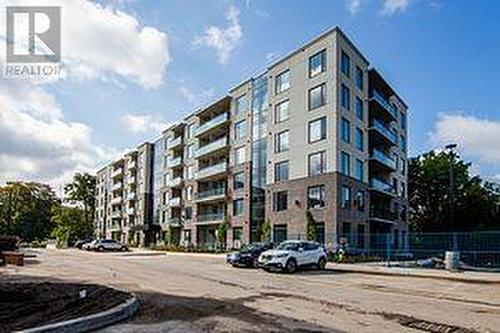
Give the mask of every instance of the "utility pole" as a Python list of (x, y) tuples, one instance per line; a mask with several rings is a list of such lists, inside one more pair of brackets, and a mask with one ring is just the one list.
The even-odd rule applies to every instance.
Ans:
[[(457, 149), (457, 144), (449, 144), (445, 146), (445, 149), (449, 151), (449, 223), (448, 227), (450, 232), (454, 231), (453, 230), (454, 210), (454, 180), (453, 165), (455, 157), (455, 153), (454, 149)], [(453, 250), (456, 250), (456, 245), (455, 237), (453, 237)]]

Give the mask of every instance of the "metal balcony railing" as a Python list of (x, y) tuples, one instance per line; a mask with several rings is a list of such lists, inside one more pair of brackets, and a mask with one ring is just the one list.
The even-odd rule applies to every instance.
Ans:
[(394, 186), (379, 179), (375, 178), (371, 178), (370, 181), (370, 189), (371, 189), (391, 195), (395, 195), (396, 193)]
[(181, 145), (182, 141), (182, 137), (180, 136), (176, 137), (178, 138), (173, 138), (168, 141), (168, 148), (171, 149), (176, 147), (180, 145)]
[(396, 170), (396, 161), (388, 155), (382, 151), (376, 148), (374, 148), (370, 154), (370, 158), (377, 161), (382, 164), (394, 170)]
[(371, 129), (375, 129), (388, 139), (392, 144), (397, 145), (398, 141), (398, 137), (395, 131), (391, 129), (381, 121), (377, 119), (373, 119), (371, 127)]
[(381, 93), (374, 89), (371, 92), (371, 94), (370, 98), (374, 100), (383, 107), (391, 114), (393, 118), (397, 119), (397, 108), (384, 97)]
[(198, 158), (225, 147), (228, 145), (228, 138), (225, 136), (223, 137), (203, 146), (199, 147), (196, 152), (195, 156)]
[(198, 126), (195, 132), (197, 134), (195, 135), (200, 135), (217, 126), (226, 122), (229, 118), (229, 113), (225, 112), (204, 123)]
[(168, 159), (168, 165), (170, 168), (175, 167), (180, 165), (182, 161), (180, 155), (179, 157), (173, 158), (172, 157)]

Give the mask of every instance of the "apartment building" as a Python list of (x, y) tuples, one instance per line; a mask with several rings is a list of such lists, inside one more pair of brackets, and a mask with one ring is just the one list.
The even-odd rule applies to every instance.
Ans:
[[(232, 247), (259, 240), (263, 223), (267, 220), (271, 222), (272, 237), (275, 242), (306, 237), (306, 213), (310, 212), (316, 222), (317, 240), (326, 244), (335, 243), (344, 236), (352, 247), (363, 249), (377, 246), (376, 234), (392, 235), (396, 246), (405, 247), (407, 231), (407, 106), (392, 87), (344, 34), (339, 28), (333, 28), (270, 66), (261, 75), (246, 80), (229, 91), (228, 95), (196, 111), (164, 131), (155, 143), (142, 145), (137, 150), (137, 163), (150, 167), (137, 168), (138, 193), (134, 222), (142, 226), (146, 243), (164, 241), (208, 247), (215, 246), (218, 226), (226, 220), (231, 224), (226, 237), (227, 246)], [(119, 160), (97, 173), (103, 184), (111, 185), (111, 223), (105, 234), (114, 232), (114, 221), (124, 217), (112, 214), (120, 207), (119, 171), (128, 162)], [(95, 226), (102, 229), (102, 215), (97, 215)], [(107, 198), (100, 191), (97, 200)]]

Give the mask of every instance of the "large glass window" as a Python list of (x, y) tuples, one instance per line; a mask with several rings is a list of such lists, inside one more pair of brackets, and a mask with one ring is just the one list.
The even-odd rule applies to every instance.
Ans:
[(287, 210), (288, 202), (288, 195), (287, 191), (281, 191), (277, 192), (273, 192), (273, 210), (276, 211), (282, 211)]
[(289, 149), (289, 130), (286, 130), (276, 134), (275, 139), (275, 153), (278, 153), (286, 151), (290, 150)]
[(341, 137), (344, 142), (349, 143), (350, 143), (350, 123), (346, 118), (342, 118), (341, 125)]
[(233, 189), (236, 190), (244, 188), (244, 172), (240, 172), (233, 175)]
[(290, 70), (287, 70), (277, 75), (275, 81), (275, 90), (276, 94), (278, 94), (290, 88)]
[(317, 185), (319, 186), (314, 186), (308, 187), (307, 198), (308, 209), (309, 208), (315, 208), (324, 207), (325, 205), (325, 186), (323, 185)]
[(406, 150), (406, 140), (404, 136), (400, 136), (400, 147), (403, 152), (407, 151)]
[(349, 186), (345, 185), (342, 186), (341, 195), (341, 207), (344, 208), (349, 208), (351, 205), (351, 189)]
[(322, 50), (309, 58), (309, 77), (311, 78), (325, 71), (326, 69), (326, 50)]
[(348, 87), (346, 85), (342, 84), (341, 89), (341, 106), (348, 110), (350, 109), (350, 91)]
[(363, 70), (358, 66), (356, 66), (356, 79), (355, 77), (356, 83), (356, 87), (357, 85), (358, 89), (363, 90), (364, 84), (364, 77)]
[(312, 110), (324, 105), (326, 102), (326, 86), (324, 83), (320, 85), (313, 88), (309, 90), (308, 95), (308, 102), (309, 110)]
[(355, 178), (361, 181), (363, 181), (364, 177), (364, 164), (362, 160), (358, 159), (356, 159), (355, 172)]
[(235, 139), (238, 140), (244, 138), (246, 135), (246, 120), (241, 120), (243, 121), (238, 122), (234, 125), (235, 133)]
[(244, 163), (246, 160), (246, 155), (245, 157), (246, 151), (244, 146), (240, 147), (235, 149), (235, 165), (238, 165)]
[(235, 106), (235, 115), (239, 115), (242, 114), (247, 111), (248, 104), (246, 95), (242, 95), (236, 99)]
[(407, 125), (406, 122), (406, 115), (404, 113), (400, 112), (400, 118), (401, 128), (404, 130), (406, 130)]
[(358, 97), (356, 97), (356, 104), (355, 106), (356, 116), (359, 120), (363, 121), (364, 114), (363, 101)]
[(350, 156), (349, 154), (345, 152), (341, 152), (341, 172), (345, 175), (350, 176)]
[(350, 75), (350, 58), (343, 50), (341, 53), (341, 70), (348, 78)]
[(316, 120), (309, 122), (308, 130), (309, 142), (309, 143), (313, 143), (322, 140), (326, 139), (326, 117), (323, 117)]
[(285, 181), (289, 179), (289, 162), (287, 161), (281, 161), (283, 162), (276, 163), (275, 166), (275, 182)]
[(356, 128), (356, 147), (359, 151), (363, 151), (364, 149), (364, 133), (360, 128)]
[(244, 208), (244, 199), (240, 198), (242, 199), (239, 199), (233, 200), (233, 216), (239, 216), (243, 214)]
[(275, 106), (275, 123), (280, 123), (290, 118), (289, 109), (289, 100), (286, 100), (279, 103)]
[(326, 155), (325, 151), (321, 151), (321, 152), (314, 153), (309, 155), (308, 158), (308, 170), (309, 176), (312, 176), (321, 174), (325, 172), (326, 166)]

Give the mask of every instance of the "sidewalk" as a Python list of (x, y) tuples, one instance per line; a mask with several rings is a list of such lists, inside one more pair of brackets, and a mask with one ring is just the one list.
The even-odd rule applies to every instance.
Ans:
[(500, 273), (476, 272), (469, 271), (457, 272), (451, 272), (441, 269), (409, 268), (375, 266), (367, 264), (346, 264), (328, 263), (327, 268), (335, 271), (357, 273), (366, 274), (383, 275), (404, 276), (435, 279), (441, 279), (460, 282), (486, 284), (500, 284)]

